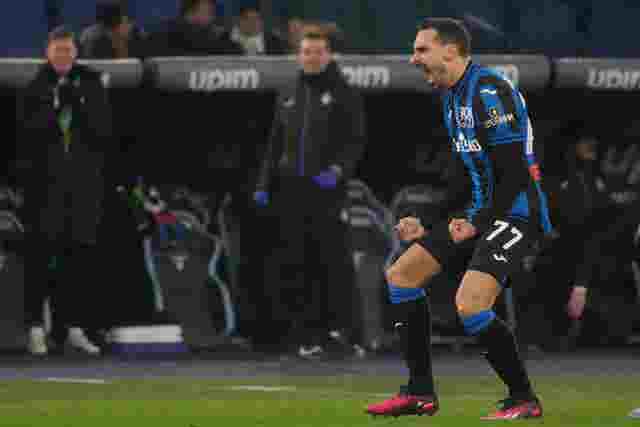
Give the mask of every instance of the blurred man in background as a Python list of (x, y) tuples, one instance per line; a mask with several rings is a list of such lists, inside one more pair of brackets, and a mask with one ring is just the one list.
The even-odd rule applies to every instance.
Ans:
[[(638, 258), (638, 249), (637, 231), (640, 226), (640, 156), (636, 145), (632, 143), (626, 147), (610, 146), (600, 152), (605, 153), (599, 157), (594, 149), (591, 163), (596, 164), (591, 168), (599, 170), (598, 179), (595, 183), (599, 191), (597, 214), (581, 232), (579, 237), (584, 241), (583, 249), (577, 253), (570, 279), (572, 285), (567, 310), (570, 318), (576, 320), (582, 319), (586, 307), (590, 306), (604, 324), (606, 333), (597, 335), (623, 339), (631, 333), (634, 314), (636, 310), (634, 303), (638, 295), (638, 291), (633, 284), (632, 262)], [(565, 211), (576, 212), (575, 205), (566, 207)]]
[(286, 42), (281, 39), (272, 32), (265, 31), (262, 17), (259, 10), (255, 7), (243, 7), (240, 10), (236, 25), (232, 28), (230, 35), (231, 40), (241, 45), (246, 55), (282, 55), (286, 54)]
[(144, 56), (144, 33), (133, 23), (128, 15), (125, 3), (121, 0), (115, 1), (111, 0), (98, 3), (96, 7), (96, 24), (85, 29), (80, 35), (80, 56), (84, 58), (99, 59), (140, 58)]
[(292, 17), (288, 19), (286, 29), (287, 41), (288, 53), (297, 53), (300, 45), (300, 42), (304, 33), (304, 22), (301, 18), (297, 17)]
[[(25, 90), (18, 107), (19, 133), (16, 150), (16, 181), (25, 188), (26, 261), (25, 292), (26, 321), (29, 327), (29, 351), (34, 354), (46, 354), (48, 350), (43, 325), (43, 302), (50, 296), (55, 316), (68, 331), (68, 341), (74, 347), (91, 354), (98, 354), (101, 350), (87, 339), (83, 329), (89, 322), (92, 309), (90, 295), (94, 294), (95, 279), (97, 226), (100, 220), (104, 181), (103, 174), (104, 157), (111, 141), (111, 114), (106, 92), (99, 73), (76, 63), (77, 52), (73, 33), (63, 28), (58, 28), (50, 33), (46, 52), (47, 60)], [(55, 276), (49, 269), (53, 259), (55, 264)]]
[(243, 55), (243, 50), (241, 46), (229, 38), (229, 34), (215, 24), (215, 0), (181, 0), (179, 16), (165, 23), (161, 29), (151, 34), (147, 44), (147, 56), (196, 56), (219, 55)]
[(345, 181), (354, 175), (356, 164), (362, 158), (365, 142), (365, 121), (361, 95), (348, 85), (332, 55), (330, 40), (326, 33), (305, 33), (300, 43), (297, 59), (301, 68), (294, 83), (278, 96), (272, 131), (254, 199), (261, 207), (271, 203), (277, 222), (273, 235), (265, 244), (270, 254), (265, 263), (265, 285), (268, 294), (276, 294), (275, 307), (270, 307), (269, 316), (275, 316), (281, 330), (286, 330), (289, 323), (293, 322), (292, 341), (301, 357), (320, 355), (332, 341), (346, 339), (343, 332), (352, 325), (352, 302), (355, 289), (353, 265), (346, 236), (346, 224), (340, 219), (345, 200)]

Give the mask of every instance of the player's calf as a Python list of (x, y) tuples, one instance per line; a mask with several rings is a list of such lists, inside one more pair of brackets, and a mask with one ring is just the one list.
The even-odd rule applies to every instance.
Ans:
[(457, 308), (467, 335), (477, 336), (479, 340), (487, 349), (486, 358), (499, 377), (508, 386), (508, 397), (502, 403), (500, 410), (483, 419), (508, 419), (538, 417), (542, 415), (542, 409), (538, 399), (533, 391), (522, 360), (518, 351), (514, 335), (507, 325), (500, 319), (496, 315), (492, 308), (494, 302), (499, 292), (499, 285), (491, 276), (485, 273), (472, 271), (467, 273), (456, 297)]

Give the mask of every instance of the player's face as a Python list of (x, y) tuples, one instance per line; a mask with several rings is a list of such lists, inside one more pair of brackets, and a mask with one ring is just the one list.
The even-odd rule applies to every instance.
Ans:
[(302, 67), (305, 74), (316, 74), (322, 72), (327, 66), (331, 60), (331, 54), (326, 40), (318, 39), (303, 39), (301, 42), (298, 54), (298, 62)]
[(446, 88), (448, 85), (448, 74), (447, 61), (450, 51), (446, 45), (442, 44), (437, 36), (437, 32), (432, 29), (418, 31), (414, 44), (414, 51), (412, 56), (410, 62), (423, 70), (425, 78), (430, 85), (440, 88)]
[(74, 42), (72, 38), (66, 39), (54, 40), (49, 43), (47, 50), (47, 59), (58, 74), (65, 74), (70, 71), (77, 56), (77, 50)]

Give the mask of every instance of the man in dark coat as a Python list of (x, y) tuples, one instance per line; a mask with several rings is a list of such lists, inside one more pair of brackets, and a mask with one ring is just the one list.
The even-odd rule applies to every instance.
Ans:
[[(72, 32), (59, 27), (50, 34), (47, 47), (47, 60), (19, 98), (18, 113), (19, 130), (16, 151), (16, 182), (25, 189), (26, 260), (25, 299), (26, 321), (30, 330), (29, 351), (35, 354), (47, 354), (46, 338), (44, 333), (42, 309), (44, 300), (49, 297), (62, 324), (69, 329), (68, 338), (71, 345), (91, 354), (99, 353), (100, 349), (88, 340), (82, 329), (88, 318), (88, 294), (92, 280), (98, 224), (101, 216), (104, 181), (103, 175), (104, 157), (111, 138), (111, 112), (100, 73), (76, 63), (77, 51)], [(55, 281), (50, 266), (53, 258), (56, 264)]]
[(118, 0), (101, 1), (96, 7), (96, 24), (86, 28), (81, 34), (79, 39), (81, 58), (99, 59), (145, 58), (145, 51), (146, 35), (139, 26), (132, 21), (128, 14), (125, 2)]
[(294, 84), (280, 93), (269, 143), (255, 195), (258, 205), (267, 205), (272, 198), (272, 211), (277, 221), (273, 236), (265, 242), (269, 255), (265, 262), (265, 279), (266, 295), (275, 297), (269, 316), (279, 323), (272, 331), (293, 322), (292, 341), (301, 357), (319, 355), (338, 338), (344, 342), (345, 330), (353, 326), (354, 268), (342, 212), (345, 205), (345, 182), (354, 174), (357, 163), (363, 155), (365, 140), (364, 110), (361, 96), (357, 90), (349, 86), (332, 56), (328, 34), (307, 32), (301, 40), (298, 59), (301, 70)]
[(177, 57), (186, 56), (233, 55), (242, 55), (243, 51), (241, 46), (231, 40), (228, 33), (222, 28), (214, 24), (215, 12), (215, 0), (180, 0), (180, 16), (163, 23), (160, 29), (151, 33), (146, 43), (146, 56), (173, 56)]
[(287, 54), (287, 49), (286, 42), (273, 32), (265, 29), (263, 19), (258, 7), (254, 6), (247, 6), (240, 9), (236, 25), (231, 29), (229, 38), (240, 45), (243, 49), (245, 55), (283, 55)]

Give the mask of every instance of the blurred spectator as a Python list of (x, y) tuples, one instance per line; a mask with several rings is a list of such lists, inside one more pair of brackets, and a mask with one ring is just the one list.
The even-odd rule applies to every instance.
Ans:
[(625, 338), (632, 333), (634, 315), (637, 311), (636, 303), (637, 293), (633, 281), (631, 262), (637, 258), (637, 242), (635, 238), (640, 225), (640, 200), (626, 207), (622, 212), (617, 214), (614, 221), (605, 221), (586, 241), (578, 252), (581, 256), (575, 266), (575, 274), (567, 308), (569, 316), (573, 319), (580, 319), (583, 315), (586, 306), (590, 306), (599, 321), (605, 324), (604, 330), (607, 333), (598, 335), (616, 338)]
[(635, 300), (635, 290), (632, 281), (631, 261), (637, 258), (637, 242), (635, 238), (640, 222), (640, 159), (637, 146), (633, 144), (626, 147), (609, 146), (604, 153), (601, 165), (607, 191), (608, 203), (587, 232), (585, 242), (574, 264), (575, 268), (572, 280), (572, 287), (567, 310), (572, 319), (581, 319), (586, 306), (590, 306), (607, 325), (612, 336), (622, 337), (630, 333), (631, 319), (627, 309), (634, 309), (626, 303)]
[(590, 136), (583, 136), (574, 144), (570, 145), (567, 156), (568, 176), (560, 185), (561, 196), (559, 200), (560, 205), (558, 211), (560, 228), (565, 232), (573, 233), (567, 229), (579, 227), (576, 237), (585, 236), (583, 227), (587, 226), (597, 212), (608, 204), (605, 181), (598, 162), (598, 140)]
[[(25, 294), (26, 321), (29, 327), (29, 351), (35, 354), (46, 354), (48, 350), (43, 325), (43, 301), (50, 296), (55, 315), (68, 330), (68, 340), (71, 345), (87, 353), (96, 354), (101, 350), (88, 340), (82, 328), (90, 323), (91, 295), (95, 295), (93, 276), (97, 259), (95, 247), (104, 185), (103, 166), (105, 153), (111, 143), (111, 113), (106, 90), (103, 86), (100, 73), (76, 63), (77, 52), (73, 33), (63, 28), (58, 28), (50, 33), (46, 52), (47, 60), (19, 98), (18, 113), (19, 132), (16, 150), (16, 181), (25, 188), (26, 259)], [(56, 274), (53, 278), (49, 268), (52, 257), (57, 261)]]
[[(515, 290), (521, 317), (520, 335), (523, 342), (532, 345), (539, 345), (548, 350), (564, 349), (568, 344), (569, 320), (566, 314), (566, 302), (575, 271), (575, 266), (580, 260), (581, 253), (574, 246), (584, 241), (608, 206), (608, 201), (604, 179), (598, 167), (598, 140), (586, 134), (579, 137), (576, 142), (569, 144), (564, 157), (567, 167), (565, 175), (554, 186), (551, 181), (546, 183), (545, 189), (549, 194), (549, 201), (556, 230), (560, 235), (537, 256), (533, 275), (524, 275), (519, 281), (522, 285)], [(546, 287), (546, 283), (554, 284)], [(545, 286), (543, 292), (541, 286)]]
[(346, 46), (345, 37), (343, 31), (333, 22), (324, 22), (306, 21), (298, 17), (290, 17), (287, 22), (286, 34), (287, 44), (287, 49), (289, 53), (296, 54), (300, 45), (300, 42), (304, 34), (313, 32), (318, 33), (323, 33), (328, 36), (331, 46), (332, 52), (337, 53), (344, 53)]
[(629, 206), (631, 204), (640, 199), (640, 150), (638, 144), (632, 143), (625, 147), (621, 147), (614, 145), (609, 146), (602, 156), (601, 167), (609, 192), (610, 202), (619, 207)]
[(215, 14), (215, 0), (181, 0), (179, 17), (172, 19), (165, 23), (160, 30), (152, 33), (149, 38), (147, 56), (196, 56), (219, 55), (240, 55), (244, 52), (242, 47), (230, 39), (228, 32), (214, 24)]
[(130, 20), (123, 0), (98, 3), (96, 7), (96, 23), (82, 31), (80, 38), (80, 56), (84, 58), (99, 59), (111, 59), (135, 57), (139, 58), (144, 56), (144, 33)]
[(322, 33), (328, 36), (333, 53), (344, 53), (345, 49), (345, 39), (344, 34), (335, 22), (315, 22), (309, 21), (303, 23), (301, 30), (303, 34), (311, 32)]
[(255, 202), (262, 206), (268, 206), (270, 197), (277, 224), (268, 243), (269, 255), (265, 262), (265, 300), (272, 299), (272, 305), (262, 303), (275, 323), (272, 333), (284, 333), (292, 323), (291, 340), (301, 357), (317, 356), (336, 342), (346, 343), (345, 329), (353, 327), (352, 315), (355, 287), (353, 265), (347, 241), (346, 225), (340, 218), (345, 202), (345, 181), (352, 176), (364, 150), (364, 112), (361, 95), (348, 85), (332, 57), (328, 36), (323, 33), (306, 33), (302, 39), (297, 59), (301, 69), (295, 81), (279, 94), (268, 148), (255, 195)]
[(324, 30), (328, 32), (330, 38), (333, 51), (337, 53), (345, 53), (347, 48), (345, 35), (342, 29), (334, 22), (328, 22), (323, 24)]
[(304, 21), (297, 17), (293, 17), (288, 20), (287, 25), (287, 35), (288, 51), (291, 53), (296, 53), (300, 44), (304, 29)]
[(261, 15), (258, 9), (254, 7), (243, 7), (240, 11), (236, 25), (231, 29), (230, 39), (242, 46), (246, 55), (284, 55), (286, 52), (286, 43), (272, 32), (265, 32)]

